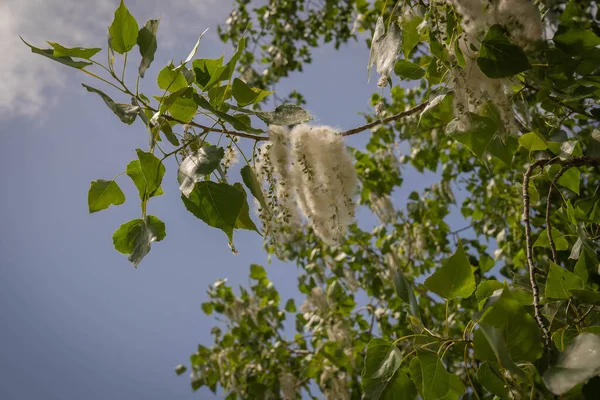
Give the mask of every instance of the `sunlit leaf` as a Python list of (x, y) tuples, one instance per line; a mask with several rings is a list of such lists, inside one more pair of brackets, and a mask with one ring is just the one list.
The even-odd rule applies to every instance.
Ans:
[(90, 214), (107, 208), (111, 205), (122, 205), (125, 201), (125, 196), (124, 194), (118, 185), (114, 180), (109, 181), (105, 180), (95, 180), (91, 182), (88, 194), (88, 206)]
[(114, 19), (109, 29), (111, 47), (116, 53), (123, 54), (129, 51), (136, 45), (139, 31), (139, 27), (137, 21), (131, 14), (125, 5), (123, 0), (121, 0), (119, 7), (115, 10)]
[(475, 290), (475, 281), (472, 268), (460, 242), (460, 240), (455, 254), (443, 262), (441, 267), (436, 270), (424, 283), (427, 288), (433, 292), (446, 299), (465, 298), (469, 297)]
[(128, 259), (136, 267), (148, 253), (150, 251), (152, 242), (163, 240), (166, 235), (164, 223), (154, 216), (149, 215), (142, 219), (135, 219), (125, 224), (121, 225), (119, 229), (113, 234), (113, 241), (115, 249), (122, 253), (130, 255)]

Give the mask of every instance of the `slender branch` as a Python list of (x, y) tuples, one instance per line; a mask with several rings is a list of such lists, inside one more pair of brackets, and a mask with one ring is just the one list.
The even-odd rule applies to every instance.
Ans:
[(427, 101), (423, 103), (408, 110), (391, 116), (383, 119), (372, 122), (356, 128), (345, 131), (340, 133), (341, 136), (348, 136), (353, 135), (372, 128), (378, 125), (382, 125), (391, 122), (395, 121), (404, 117), (412, 115), (426, 108), (430, 101)]
[(523, 198), (523, 215), (522, 217), (525, 225), (526, 247), (526, 253), (529, 270), (530, 280), (530, 285), (532, 290), (533, 296), (534, 315), (537, 323), (543, 333), (545, 346), (549, 354), (551, 349), (550, 337), (548, 329), (542, 319), (541, 315), (539, 295), (539, 288), (535, 278), (535, 267), (533, 261), (533, 248), (531, 236), (531, 228), (529, 212), (530, 207), (529, 184), (530, 178), (534, 170), (547, 164), (550, 160), (539, 160), (529, 166), (524, 175), (523, 182), (522, 196)]
[(553, 262), (558, 265), (558, 259), (556, 247), (552, 235), (552, 228), (550, 219), (551, 205), (553, 190), (555, 186), (560, 178), (570, 167), (564, 165), (554, 178), (551, 183), (548, 191), (546, 209), (546, 224), (547, 234), (552, 254)]
[(551, 350), (551, 344), (549, 332), (541, 316), (541, 311), (539, 295), (539, 288), (535, 278), (536, 269), (533, 262), (533, 247), (531, 235), (530, 210), (529, 182), (533, 171), (540, 167), (556, 164), (562, 165), (562, 172), (570, 167), (585, 166), (600, 166), (600, 158), (584, 156), (563, 160), (557, 158), (539, 160), (530, 165), (524, 173), (522, 194), (523, 200), (523, 221), (525, 225), (526, 249), (526, 255), (530, 278), (530, 283), (533, 295), (534, 315), (537, 323), (543, 333), (545, 345), (549, 354)]
[(187, 123), (179, 120), (168, 115), (162, 115), (165, 119), (176, 122), (182, 124), (189, 125), (197, 128), (202, 129), (213, 132), (222, 133), (229, 134), (227, 135), (242, 137), (259, 141), (269, 140), (269, 138), (265, 136), (265, 137), (258, 136), (239, 132), (222, 129), (217, 128), (213, 128), (193, 122), (193, 121)]

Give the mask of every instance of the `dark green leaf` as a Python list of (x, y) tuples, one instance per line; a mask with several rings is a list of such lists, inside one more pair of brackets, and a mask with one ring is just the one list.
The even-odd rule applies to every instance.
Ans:
[(475, 356), (479, 359), (488, 361), (497, 362), (504, 368), (521, 377), (525, 378), (526, 376), (522, 370), (514, 363), (510, 357), (509, 352), (506, 346), (506, 339), (502, 330), (493, 326), (481, 323), (479, 323), (479, 329), (475, 331), (473, 342), (475, 351)]
[(488, 363), (488, 362), (482, 363), (477, 371), (477, 381), (488, 391), (499, 397), (504, 400), (509, 399), (509, 391), (505, 386), (504, 381), (493, 372)]
[(408, 80), (416, 80), (421, 79), (425, 75), (425, 71), (418, 65), (411, 62), (407, 60), (398, 60), (394, 67), (394, 71), (400, 78)]
[(600, 305), (600, 292), (590, 291), (592, 290), (574, 289), (570, 289), (570, 293), (579, 301), (583, 303), (594, 305)]
[(402, 356), (395, 344), (382, 339), (377, 338), (371, 340), (367, 346), (365, 362), (364, 368), (362, 372), (362, 382), (364, 393), (364, 399), (380, 399), (385, 398), (385, 393), (399, 368), (402, 361)]
[(224, 121), (228, 123), (235, 129), (247, 132), (254, 133), (262, 133), (262, 131), (251, 127), (246, 122), (226, 113), (219, 111), (212, 106), (203, 96), (194, 93), (194, 100), (197, 105), (211, 112)]
[(203, 177), (212, 173), (217, 167), (224, 156), (224, 148), (212, 145), (201, 148), (184, 159), (179, 166), (178, 179), (182, 193), (186, 196), (193, 190), (195, 183)]
[(420, 318), (419, 308), (417, 300), (414, 294), (413, 288), (402, 272), (396, 268), (394, 278), (394, 286), (397, 294), (401, 298), (409, 305), (409, 311), (415, 318)]
[(509, 40), (503, 27), (497, 24), (490, 27), (483, 40), (477, 60), (477, 63), (483, 73), (490, 78), (505, 78), (527, 70), (531, 68), (527, 57), (521, 48)]
[(110, 43), (113, 50), (119, 54), (123, 54), (129, 51), (136, 45), (139, 31), (139, 27), (136, 20), (129, 11), (122, 0), (119, 6), (114, 13), (114, 19), (109, 29), (109, 33), (111, 38)]
[(113, 180), (109, 181), (105, 180), (93, 180), (88, 193), (88, 206), (90, 214), (107, 208), (111, 205), (122, 205), (125, 201), (125, 196), (117, 183)]
[(446, 299), (465, 298), (469, 297), (475, 290), (475, 281), (473, 271), (468, 259), (463, 249), (460, 240), (455, 254), (443, 262), (441, 267), (434, 272), (424, 283), (425, 287), (433, 292)]
[(182, 199), (187, 209), (198, 218), (202, 220), (210, 226), (220, 229), (228, 236), (230, 245), (232, 245), (233, 237), (233, 231), (237, 223), (240, 212), (244, 204), (244, 194), (233, 186), (223, 183), (217, 183), (209, 181), (203, 181), (195, 184), (193, 189), (188, 196), (182, 195)]
[(127, 124), (131, 125), (135, 120), (140, 110), (140, 107), (127, 104), (123, 104), (115, 103), (111, 98), (101, 91), (92, 87), (83, 84), (81, 85), (90, 92), (98, 94), (104, 101), (107, 106), (112, 110), (114, 114), (118, 116), (121, 121)]
[(248, 164), (241, 169), (241, 175), (244, 183), (251, 193), (259, 202), (263, 210), (268, 211), (269, 209), (265, 198), (262, 190), (262, 186), (256, 177), (252, 168)]
[(195, 75), (196, 82), (201, 88), (205, 88), (205, 87), (211, 80), (213, 76), (220, 76), (224, 68), (222, 64), (224, 57), (222, 56), (218, 59), (197, 59), (193, 61), (193, 68)]
[(258, 89), (253, 89), (249, 87), (246, 83), (236, 77), (233, 81), (232, 90), (232, 95), (236, 100), (239, 106), (245, 106), (249, 104), (257, 103), (263, 100), (267, 96), (274, 92), (269, 92)]
[(272, 112), (257, 112), (256, 115), (266, 123), (281, 126), (299, 124), (311, 120), (312, 116), (300, 106), (288, 104), (285, 104), (278, 107)]
[(556, 395), (562, 395), (578, 384), (586, 382), (591, 378), (600, 374), (600, 336), (589, 333), (582, 333), (575, 338), (559, 356), (556, 364), (547, 369), (543, 376), (543, 380), (547, 387)]
[(471, 150), (477, 157), (481, 159), (490, 142), (496, 133), (498, 128), (497, 125), (493, 119), (469, 112), (462, 118), (453, 120), (446, 126), (446, 132)]
[(41, 49), (33, 46), (28, 43), (22, 38), (21, 39), (27, 46), (31, 48), (32, 52), (49, 58), (60, 63), (74, 68), (81, 69), (85, 68), (87, 66), (93, 64), (89, 62), (79, 61), (74, 61), (72, 58), (64, 56), (55, 56), (54, 53), (55, 51), (52, 49)]
[(590, 277), (594, 277), (598, 275), (598, 261), (596, 256), (593, 252), (586, 248), (584, 248), (574, 268), (574, 273), (581, 278), (584, 283), (587, 283)]
[(238, 219), (234, 228), (239, 229), (252, 230), (260, 233), (258, 229), (252, 220), (249, 214), (249, 206), (247, 200), (247, 196), (242, 184), (236, 181), (233, 186), (243, 193), (244, 201), (239, 213)]
[(485, 302), (495, 291), (504, 287), (503, 283), (496, 280), (486, 280), (479, 283), (476, 290), (476, 297), (479, 302), (479, 309), (482, 309)]
[(179, 365), (175, 367), (175, 371), (177, 375), (181, 375), (187, 371), (187, 368), (183, 365)]
[(424, 400), (435, 399), (439, 399), (445, 396), (450, 390), (449, 376), (442, 363), (435, 354), (427, 350), (417, 349), (417, 356), (419, 360), (421, 368), (422, 384), (422, 392)]
[[(532, 362), (538, 359), (543, 353), (543, 345), (539, 328), (532, 316), (524, 309), (518, 297), (514, 294), (505, 286), (504, 290), (497, 300), (490, 306), (485, 309), (481, 321), (483, 323), (499, 329), (502, 336), (503, 344), (507, 350), (510, 357), (514, 362), (524, 361), (528, 361)], [(495, 346), (498, 351), (502, 348), (498, 342)], [(502, 362), (505, 360), (501, 359), (498, 361)], [(504, 368), (509, 368), (505, 364)], [(492, 344), (489, 337), (488, 340)]]
[(509, 136), (501, 137), (497, 135), (489, 142), (487, 149), (489, 153), (496, 157), (506, 165), (509, 167), (512, 167), (512, 163), (513, 157), (518, 148), (518, 143), (517, 139), (513, 136)]
[(553, 40), (557, 47), (569, 54), (580, 54), (593, 48), (600, 44), (600, 38), (592, 30), (572, 25), (568, 26), (560, 24), (553, 38)]
[(286, 303), (285, 307), (285, 311), (290, 313), (294, 313), (297, 311), (294, 300), (293, 299), (289, 299)]
[(573, 167), (566, 170), (560, 178), (557, 183), (565, 187), (566, 187), (574, 192), (578, 195), (580, 194), (580, 179), (581, 173), (578, 168)]
[(161, 187), (162, 179), (165, 172), (165, 168), (162, 162), (151, 153), (147, 153), (139, 149), (137, 149), (138, 160), (135, 160), (129, 163), (126, 170), (127, 175), (131, 178), (138, 190), (141, 201), (153, 197), (158, 196), (163, 194)]
[(139, 32), (137, 42), (142, 58), (138, 71), (140, 77), (144, 79), (145, 72), (153, 62), (155, 53), (157, 49), (157, 42), (156, 35), (160, 20), (152, 19), (147, 21), (143, 28)]
[(55, 42), (46, 42), (53, 47), (53, 55), (56, 57), (73, 57), (77, 58), (90, 59), (102, 49), (100, 48), (83, 48), (81, 47), (67, 48)]
[(163, 240), (166, 235), (164, 223), (154, 216), (149, 215), (144, 219), (136, 219), (122, 225), (113, 235), (113, 242), (116, 250), (122, 253), (130, 255), (128, 259), (136, 267), (150, 250), (152, 242)]
[(584, 284), (580, 277), (564, 269), (552, 262), (550, 264), (548, 275), (546, 282), (545, 293), (546, 297), (552, 299), (568, 299), (571, 295), (570, 290), (575, 289), (584, 289)]

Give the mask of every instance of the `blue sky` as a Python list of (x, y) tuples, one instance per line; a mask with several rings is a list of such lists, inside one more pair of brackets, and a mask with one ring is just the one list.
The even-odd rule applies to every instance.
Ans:
[[(214, 322), (199, 309), (209, 283), (227, 277), (232, 285), (246, 284), (250, 263), (267, 264), (260, 237), (250, 232), (236, 232), (235, 242), (239, 255), (231, 254), (224, 233), (208, 227), (187, 212), (180, 201), (173, 162), (169, 163), (163, 185), (165, 195), (151, 200), (148, 211), (166, 222), (167, 238), (154, 246), (137, 271), (112, 246), (112, 234), (121, 224), (139, 216), (137, 194), (127, 175), (118, 179), (127, 197), (127, 204), (90, 215), (87, 211), (87, 192), (91, 179), (110, 179), (124, 170), (128, 162), (136, 158), (135, 148), (147, 148), (146, 130), (139, 121), (131, 126), (123, 125), (104, 105), (98, 96), (85, 91), (79, 83), (91, 84), (126, 102), (109, 88), (76, 71), (31, 54), (18, 39), (18, 35), (43, 48), (45, 38), (69, 46), (104, 47), (106, 29), (118, 0), (45, 0), (9, 0), (0, 5), (0, 49), (6, 55), (0, 66), (5, 82), (0, 83), (0, 166), (5, 173), (0, 205), (0, 400), (142, 399), (214, 398), (207, 390), (192, 394), (187, 374), (178, 378), (172, 370), (177, 364), (186, 362), (198, 343), (210, 344), (209, 330)], [(358, 112), (369, 111), (369, 95), (377, 89), (375, 80), (367, 85), (368, 50), (362, 40), (342, 47), (337, 53), (330, 45), (314, 51), (314, 63), (275, 88), (282, 95), (293, 89), (302, 91), (318, 123), (348, 129), (364, 123)], [(201, 31), (210, 28), (200, 47), (198, 57), (231, 56), (231, 48), (219, 42), (215, 25), (225, 20), (231, 1), (131, 1), (126, 2), (141, 26), (148, 18), (161, 17), (158, 55), (143, 84), (145, 88), (155, 88), (152, 80), (170, 58), (184, 59)], [(281, 292), (294, 293), (296, 266), (274, 261), (266, 270)], [(432, 173), (426, 176), (408, 175), (396, 202), (406, 193), (434, 182)], [(354, 146), (365, 142), (368, 131), (348, 142)], [(138, 61), (134, 56), (130, 79)], [(358, 217), (369, 223), (363, 211)]]

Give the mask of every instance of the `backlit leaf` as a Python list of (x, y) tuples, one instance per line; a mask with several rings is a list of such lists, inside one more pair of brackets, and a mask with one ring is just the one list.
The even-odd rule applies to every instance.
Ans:
[(109, 181), (105, 180), (95, 180), (91, 182), (88, 194), (88, 206), (90, 214), (107, 208), (111, 205), (122, 205), (125, 201), (125, 196), (124, 194), (118, 185), (114, 180)]
[(425, 282), (424, 285), (433, 292), (446, 299), (465, 298), (469, 297), (475, 290), (475, 280), (472, 268), (462, 246), (460, 240), (455, 254), (443, 262), (441, 267), (436, 270)]
[(135, 219), (125, 224), (121, 225), (119, 229), (113, 234), (113, 243), (116, 250), (122, 253), (130, 255), (128, 259), (136, 267), (148, 253), (151, 250), (151, 242), (163, 240), (166, 235), (164, 223), (154, 216), (149, 215), (144, 219)]
[(139, 31), (139, 27), (137, 21), (131, 14), (125, 5), (123, 0), (121, 2), (114, 14), (114, 19), (109, 28), (109, 33), (111, 38), (110, 43), (113, 50), (119, 54), (123, 54), (129, 51), (136, 45)]

